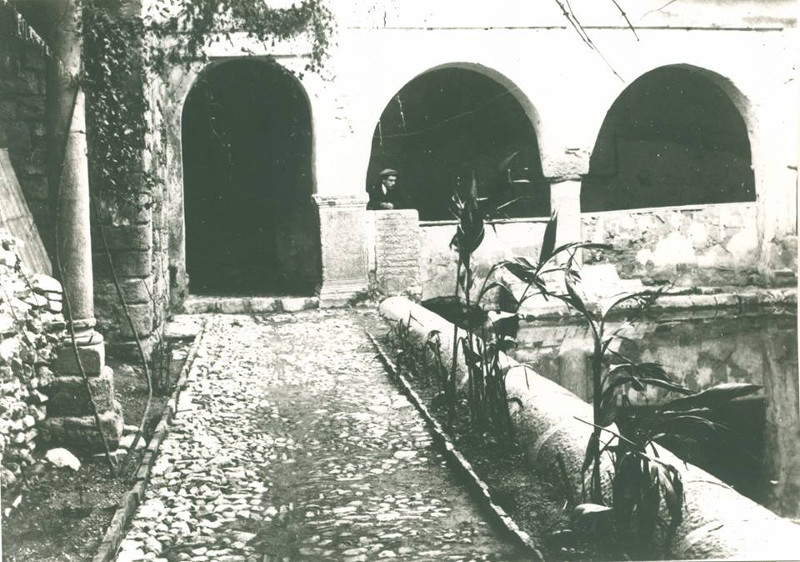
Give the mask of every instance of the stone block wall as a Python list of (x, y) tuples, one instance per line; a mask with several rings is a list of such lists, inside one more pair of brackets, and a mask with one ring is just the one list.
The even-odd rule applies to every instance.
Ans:
[[(95, 314), (100, 332), (105, 336), (110, 353), (139, 360), (135, 339), (139, 339), (148, 358), (159, 343), (169, 305), (169, 258), (167, 222), (169, 202), (166, 190), (155, 171), (164, 166), (162, 147), (165, 133), (163, 111), (159, 101), (162, 95), (160, 78), (141, 67), (142, 79), (127, 82), (135, 97), (140, 95), (145, 99), (143, 115), (131, 115), (131, 120), (144, 119), (146, 127), (137, 166), (141, 171), (126, 178), (128, 185), (105, 189), (100, 213), (93, 216), (92, 234), (95, 300)], [(119, 0), (113, 13), (117, 18), (136, 18), (140, 12), (139, 0)], [(119, 292), (114, 282), (114, 276), (120, 285)], [(124, 302), (131, 320), (126, 317)], [(118, 187), (126, 194), (120, 197)]]
[(47, 415), (49, 399), (46, 391), (54, 379), (50, 366), (55, 347), (63, 339), (64, 323), (61, 313), (62, 297), (60, 283), (44, 275), (24, 276), (19, 270), (16, 240), (0, 234), (0, 453), (2, 457), (3, 508), (8, 509), (19, 502), (15, 484), (21, 471), (33, 462), (33, 454), (40, 432), (40, 423)]
[(14, 10), (9, 5), (0, 5), (0, 148), (7, 148), (11, 161), (29, 207), (48, 253), (53, 256), (54, 224), (46, 168), (45, 81), (45, 57), (41, 47), (33, 41), (24, 39), (20, 35)]
[[(122, 351), (134, 351), (134, 331), (148, 350), (152, 345), (150, 340), (156, 329), (156, 318), (154, 306), (155, 294), (154, 258), (159, 255), (155, 252), (154, 225), (157, 215), (153, 212), (157, 205), (116, 206), (112, 204), (105, 205), (107, 224), (93, 224), (92, 232), (95, 302), (95, 312), (99, 330), (109, 341), (109, 345)], [(123, 299), (133, 324), (132, 328), (126, 316)], [(119, 292), (114, 282), (115, 276), (119, 284)]]

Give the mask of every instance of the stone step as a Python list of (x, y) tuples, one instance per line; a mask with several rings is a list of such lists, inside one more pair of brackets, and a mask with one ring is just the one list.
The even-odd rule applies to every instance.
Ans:
[(282, 312), (295, 312), (319, 308), (319, 297), (233, 297), (211, 296), (189, 296), (184, 303), (182, 311), (186, 314), (221, 313), (228, 314), (244, 314)]

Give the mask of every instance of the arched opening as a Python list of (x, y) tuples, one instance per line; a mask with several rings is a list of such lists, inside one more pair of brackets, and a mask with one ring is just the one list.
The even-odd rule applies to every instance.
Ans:
[(581, 199), (582, 211), (589, 212), (654, 207), (755, 201), (754, 175), (751, 166), (751, 151), (747, 129), (742, 116), (728, 95), (716, 84), (699, 70), (686, 67), (662, 67), (645, 74), (627, 87), (611, 107), (600, 130), (590, 161), (590, 169), (582, 184)]
[(418, 209), (421, 221), (450, 219), (449, 203), (456, 186), (469, 182), (474, 172), (480, 195), (497, 202), (515, 200), (501, 211), (505, 217), (548, 216), (550, 209), (549, 186), (543, 176), (536, 133), (530, 118), (513, 93), (505, 86), (480, 72), (463, 68), (449, 67), (426, 72), (406, 84), (385, 107), (374, 132), (366, 186), (376, 183), (381, 169), (390, 168), (400, 170), (399, 184), (406, 207)]
[(204, 72), (190, 91), (183, 109), (182, 132), (186, 237), (186, 260), (192, 294), (311, 294), (319, 282), (321, 274), (318, 218), (311, 195), (313, 191), (311, 118), (309, 104), (302, 87), (294, 77), (277, 64), (252, 60), (238, 60), (217, 65)]

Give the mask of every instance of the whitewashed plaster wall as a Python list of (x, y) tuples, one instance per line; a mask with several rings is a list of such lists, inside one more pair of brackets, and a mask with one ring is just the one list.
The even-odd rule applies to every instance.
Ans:
[[(638, 41), (611, 2), (573, 0), (572, 6), (598, 49), (590, 49), (567, 22), (555, 2), (424, 0), (329, 0), (336, 28), (328, 59), (321, 73), (304, 72), (309, 48), (305, 39), (275, 44), (268, 53), (241, 37), (209, 44), (211, 65), (245, 56), (270, 55), (297, 75), (307, 94), (312, 113), (316, 194), (328, 200), (366, 201), (364, 189), (374, 129), (385, 107), (405, 84), (429, 70), (445, 67), (463, 67), (482, 72), (510, 90), (526, 111), (537, 133), (544, 173), (552, 181), (555, 201), (561, 189), (567, 206), (579, 207), (580, 178), (588, 172), (589, 155), (606, 114), (621, 92), (643, 73), (666, 65), (678, 65), (695, 69), (722, 88), (742, 114), (750, 137), (758, 207), (759, 263), (767, 271), (772, 261), (776, 241), (796, 234), (798, 126), (795, 54), (798, 50), (794, 2), (782, 0), (772, 2), (703, 0), (677, 2), (659, 11), (663, 0), (631, 2), (629, 17), (636, 28)], [(168, 177), (174, 212), (181, 208), (180, 115), (184, 100), (202, 67), (176, 67), (167, 83), (165, 105), (171, 135)], [(580, 209), (572, 208), (570, 235), (580, 235)]]

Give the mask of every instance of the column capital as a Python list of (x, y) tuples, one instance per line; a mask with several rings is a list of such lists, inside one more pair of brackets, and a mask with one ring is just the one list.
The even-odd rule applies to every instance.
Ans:
[(552, 183), (558, 183), (566, 181), (581, 181), (583, 177), (589, 173), (590, 150), (583, 148), (564, 148), (563, 152), (556, 154), (542, 154), (542, 168), (544, 177)]

